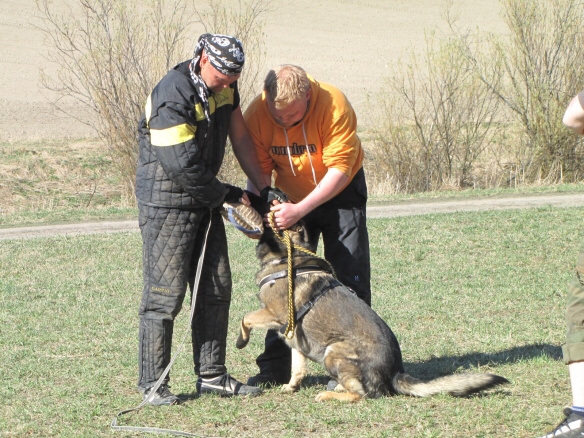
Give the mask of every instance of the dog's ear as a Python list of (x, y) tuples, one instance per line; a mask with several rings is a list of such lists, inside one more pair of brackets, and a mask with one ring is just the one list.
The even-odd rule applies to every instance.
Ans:
[(289, 227), (289, 230), (295, 232), (304, 234), (303, 231), (303, 225), (300, 220), (299, 222)]
[(289, 229), (299, 234), (300, 240), (300, 241), (308, 244), (311, 243), (311, 237), (307, 229), (303, 220), (300, 220), (300, 221), (290, 227)]

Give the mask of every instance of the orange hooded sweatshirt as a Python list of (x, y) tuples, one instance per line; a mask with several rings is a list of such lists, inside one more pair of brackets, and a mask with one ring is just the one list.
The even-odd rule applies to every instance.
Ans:
[(311, 97), (308, 110), (301, 122), (291, 128), (285, 128), (277, 123), (271, 115), (266, 100), (265, 92), (255, 98), (245, 112), (244, 116), (249, 131), (254, 141), (260, 165), (264, 174), (273, 174), (275, 186), (287, 194), (290, 200), (297, 203), (311, 192), (324, 176), (329, 168), (335, 168), (349, 177), (349, 183), (363, 165), (364, 153), (357, 132), (357, 117), (350, 103), (342, 92), (332, 85), (320, 83), (308, 75), (311, 88)]

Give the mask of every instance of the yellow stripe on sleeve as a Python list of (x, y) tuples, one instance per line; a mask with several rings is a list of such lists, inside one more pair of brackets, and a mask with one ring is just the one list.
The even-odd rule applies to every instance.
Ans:
[(180, 125), (161, 130), (153, 129), (150, 130), (151, 138), (151, 145), (161, 147), (172, 146), (183, 143), (194, 138), (195, 137), (196, 127), (186, 124), (182, 124)]
[(197, 122), (199, 122), (206, 119), (206, 118), (203, 107), (201, 103), (197, 103), (195, 106), (195, 113)]

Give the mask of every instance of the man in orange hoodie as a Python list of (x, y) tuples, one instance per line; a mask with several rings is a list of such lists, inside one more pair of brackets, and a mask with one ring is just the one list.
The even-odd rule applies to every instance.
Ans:
[[(339, 280), (354, 290), (367, 304), (371, 305), (369, 240), (366, 224), (367, 189), (363, 168), (364, 153), (357, 132), (357, 118), (352, 106), (343, 93), (334, 86), (316, 81), (301, 68), (293, 65), (281, 65), (271, 70), (265, 78), (263, 93), (255, 98), (243, 115), (254, 142), (265, 184), (276, 187), (285, 193), (290, 201), (272, 206), (275, 216), (275, 229), (285, 229), (303, 219), (311, 237), (316, 242), (322, 234), (325, 258), (332, 264)], [(248, 385), (270, 385), (287, 383), (290, 377), (290, 350), (274, 331), (269, 331), (266, 337), (265, 351), (256, 359), (261, 373), (248, 379)], [(266, 187), (261, 193), (265, 198), (271, 187)], [(259, 191), (248, 183), (248, 189)]]

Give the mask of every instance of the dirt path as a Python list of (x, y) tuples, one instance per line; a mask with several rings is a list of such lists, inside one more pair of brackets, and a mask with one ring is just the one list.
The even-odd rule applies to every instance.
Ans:
[[(466, 211), (477, 211), (549, 207), (584, 207), (584, 194), (548, 194), (517, 197), (509, 197), (438, 201), (433, 200), (399, 203), (388, 205), (372, 205), (368, 207), (367, 212), (369, 218), (386, 218), (439, 213), (452, 213)], [(55, 236), (73, 236), (87, 234), (126, 232), (138, 232), (138, 225), (136, 220), (121, 221), (90, 222), (82, 223), (12, 228), (0, 228), (0, 240), (15, 239), (41, 238)]]

